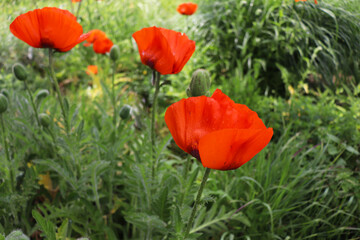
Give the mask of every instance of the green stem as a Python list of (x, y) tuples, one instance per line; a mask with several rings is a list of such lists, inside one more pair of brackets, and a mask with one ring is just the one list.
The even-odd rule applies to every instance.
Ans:
[(185, 233), (185, 238), (188, 236), (193, 222), (197, 208), (198, 203), (199, 204), (201, 197), (202, 193), (211, 170), (210, 168), (206, 168), (201, 184), (199, 189), (197, 195), (192, 211), (191, 215), (189, 219)]
[(85, 0), (83, 0), (79, 2), (78, 7), (76, 14), (76, 19), (78, 19), (81, 6), (82, 2), (83, 1)]
[(8, 146), (6, 139), (6, 133), (5, 126), (3, 118), (3, 114), (0, 114), (0, 118), (2, 134), (3, 136), (3, 142), (5, 150), (6, 157), (8, 162), (8, 168), (10, 172), (10, 178), (11, 192), (15, 192), (14, 181), (14, 176), (13, 169), (10, 157)]
[(112, 79), (112, 95), (113, 111), (113, 121), (115, 132), (115, 139), (116, 137), (116, 129), (117, 117), (116, 104), (115, 87), (115, 74), (116, 66), (116, 62), (113, 62), (113, 66)]
[(68, 136), (69, 134), (69, 126), (66, 112), (63, 103), (63, 99), (60, 90), (59, 85), (55, 76), (53, 68), (53, 49), (49, 48), (49, 66), (50, 78), (54, 85), (57, 93), (64, 120), (65, 124), (66, 132)]
[(37, 123), (39, 127), (41, 126), (40, 123), (38, 114), (37, 107), (35, 105), (33, 97), (31, 92), (25, 79), (24, 84), (30, 98), (31, 104), (33, 108), (36, 118)]
[(71, 13), (74, 13), (73, 5), (72, 0), (68, 0), (70, 1), (71, 11)]
[(152, 161), (152, 177), (153, 179), (155, 175), (156, 161), (156, 147), (155, 142), (156, 138), (155, 129), (155, 118), (157, 110), (157, 100), (160, 87), (160, 73), (156, 72), (158, 71), (153, 70), (152, 80), (154, 85), (155, 85), (155, 91), (153, 101), (153, 105), (151, 123), (151, 141)]

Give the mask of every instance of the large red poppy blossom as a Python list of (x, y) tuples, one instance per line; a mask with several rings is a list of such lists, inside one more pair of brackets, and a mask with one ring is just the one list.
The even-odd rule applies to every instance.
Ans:
[(101, 39), (97, 39), (93, 44), (93, 48), (94, 52), (98, 53), (99, 54), (104, 54), (110, 52), (112, 45), (113, 47), (113, 43), (110, 39), (106, 38), (99, 38)]
[(177, 8), (177, 10), (180, 14), (185, 15), (191, 15), (195, 13), (197, 9), (198, 5), (194, 3), (188, 2), (190, 3), (186, 3), (180, 4)]
[(167, 110), (165, 114), (165, 121), (177, 145), (183, 150), (199, 160), (200, 160), (204, 167), (213, 169), (226, 170), (236, 169), (247, 162), (252, 158), (266, 146), (272, 138), (273, 132), (273, 128), (267, 128), (257, 114), (244, 105), (235, 103), (218, 88), (211, 97), (202, 96), (183, 99), (171, 105)]
[(58, 50), (56, 51), (65, 52), (71, 50), (74, 46), (83, 41), (88, 37), (88, 34), (83, 34), (83, 27), (76, 21), (76, 17), (68, 11), (52, 7), (45, 7), (45, 8), (33, 10), (19, 16), (10, 24), (10, 31), (18, 38), (33, 47), (38, 48), (52, 48)]
[(89, 33), (89, 37), (86, 39), (86, 43), (82, 44), (87, 47), (88, 46), (89, 46), (95, 42), (95, 41), (100, 39), (107, 38), (106, 34), (102, 31), (98, 29), (95, 29), (88, 32)]
[(175, 74), (179, 73), (195, 51), (195, 42), (189, 39), (185, 34), (171, 30), (161, 28), (155, 27), (144, 28), (136, 32), (132, 35), (137, 44), (142, 63), (164, 75), (167, 74)]

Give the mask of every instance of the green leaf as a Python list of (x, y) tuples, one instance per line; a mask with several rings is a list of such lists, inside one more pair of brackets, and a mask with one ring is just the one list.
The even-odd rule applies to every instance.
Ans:
[(41, 231), (42, 230), (49, 240), (56, 240), (55, 231), (55, 227), (53, 223), (51, 221), (45, 220), (38, 211), (34, 210), (32, 212), (32, 216), (33, 216), (40, 227)]

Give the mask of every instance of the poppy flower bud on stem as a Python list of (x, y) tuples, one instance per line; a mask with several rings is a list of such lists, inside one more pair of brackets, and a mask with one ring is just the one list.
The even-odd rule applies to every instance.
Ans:
[(210, 93), (209, 91), (211, 83), (210, 74), (207, 70), (203, 69), (198, 69), (192, 74), (192, 78), (189, 87), (186, 91), (188, 97), (194, 97), (201, 96), (205, 95), (209, 97)]
[(27, 72), (25, 68), (22, 64), (18, 63), (17, 63), (13, 65), (12, 69), (13, 73), (16, 78), (17, 79), (21, 81), (25, 81), (27, 78)]
[(39, 115), (40, 124), (45, 128), (48, 128), (50, 126), (51, 120), (48, 114), (44, 113), (42, 113), (40, 114)]
[(46, 89), (41, 89), (43, 90), (39, 90), (35, 97), (35, 102), (36, 100), (37, 104), (39, 104), (41, 100), (45, 98), (49, 95), (49, 91)]
[(8, 91), (9, 90), (3, 89), (2, 89), (0, 93), (2, 94), (9, 100), (10, 95)]
[(131, 106), (127, 105), (124, 105), (120, 110), (119, 115), (121, 119), (125, 120), (129, 118), (130, 116)]
[(7, 110), (8, 106), (8, 101), (6, 96), (0, 93), (0, 114), (4, 113)]
[(120, 55), (120, 50), (118, 46), (117, 45), (113, 45), (110, 51), (110, 56), (111, 60), (115, 62), (119, 59)]

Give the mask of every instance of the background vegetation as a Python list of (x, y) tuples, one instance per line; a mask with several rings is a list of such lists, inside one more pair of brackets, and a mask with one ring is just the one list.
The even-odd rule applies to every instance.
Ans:
[[(55, 6), (75, 11), (79, 5), (66, 1), (54, 0), (34, 1), (6, 0), (0, 2), (0, 91), (8, 95), (9, 107), (4, 117), (12, 163), (7, 163), (3, 142), (0, 147), (0, 233), (10, 239), (60, 239), (85, 237), (91, 239), (182, 239), (184, 231), (204, 169), (197, 161), (191, 160), (191, 166), (186, 165), (187, 156), (176, 147), (163, 121), (163, 113), (170, 104), (184, 97), (193, 71), (204, 67), (212, 74), (212, 91), (219, 87), (236, 102), (246, 104), (260, 116), (268, 127), (274, 127), (274, 136), (270, 144), (251, 161), (235, 171), (212, 171), (202, 198), (202, 203), (191, 231), (193, 239), (360, 239), (360, 185), (359, 181), (360, 117), (360, 40), (360, 8), (357, 0), (339, 1), (319, 1), (319, 5), (314, 5), (312, 1), (295, 3), (291, 0), (254, 0), (198, 1), (199, 7), (196, 14), (187, 18), (178, 14), (175, 7), (183, 1), (151, 0), (83, 0), (80, 10), (80, 20), (85, 32), (95, 28), (103, 30), (121, 50), (121, 56), (117, 63), (115, 75), (119, 108), (126, 104), (132, 106), (131, 119), (121, 119), (116, 130), (112, 124), (112, 107), (108, 89), (112, 73), (108, 56), (94, 54), (91, 48), (85, 48), (80, 44), (68, 53), (55, 53), (55, 71), (63, 92), (69, 102), (72, 134), (68, 137), (64, 132), (59, 106), (47, 75), (47, 58), (43, 49), (34, 49), (14, 37), (9, 30), (9, 25), (15, 17), (36, 7)], [(154, 25), (184, 32), (196, 42), (196, 51), (181, 73), (163, 78), (170, 83), (161, 89), (159, 115), (157, 120), (158, 166), (157, 177), (151, 179), (151, 153), (149, 145), (149, 119), (153, 90), (150, 83), (151, 71), (141, 64), (132, 34), (139, 29)], [(52, 120), (48, 128), (38, 127), (30, 103), (30, 99), (22, 82), (15, 80), (10, 67), (17, 62), (24, 64), (29, 74), (30, 87), (35, 97), (41, 89), (50, 90), (50, 96), (36, 99), (38, 112), (49, 114)], [(85, 71), (88, 64), (100, 66), (99, 75), (87, 76)], [(15, 175), (14, 190), (8, 187), (11, 173)]]

